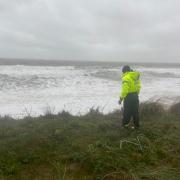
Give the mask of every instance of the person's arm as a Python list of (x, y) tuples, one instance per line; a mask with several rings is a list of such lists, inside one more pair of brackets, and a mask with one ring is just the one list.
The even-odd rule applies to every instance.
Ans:
[(129, 92), (129, 81), (126, 79), (122, 79), (122, 86), (121, 90), (120, 99), (121, 101), (124, 100), (124, 99), (127, 95)]
[(137, 86), (137, 91), (139, 95), (141, 88), (141, 82), (139, 78)]
[(137, 91), (138, 95), (140, 93), (141, 87), (140, 74), (138, 71), (138, 75), (136, 83)]

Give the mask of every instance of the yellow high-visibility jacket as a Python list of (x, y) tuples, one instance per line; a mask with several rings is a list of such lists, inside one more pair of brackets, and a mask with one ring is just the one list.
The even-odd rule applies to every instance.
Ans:
[(122, 85), (120, 97), (123, 100), (129, 93), (133, 93), (137, 92), (138, 94), (140, 93), (141, 85), (140, 77), (140, 73), (136, 71), (131, 71), (129, 72), (123, 73), (122, 76)]

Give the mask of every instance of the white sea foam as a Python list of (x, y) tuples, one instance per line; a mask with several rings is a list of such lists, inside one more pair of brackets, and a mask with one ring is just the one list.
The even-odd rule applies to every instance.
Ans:
[[(37, 116), (45, 113), (45, 111), (50, 109), (54, 114), (65, 109), (73, 114), (84, 114), (92, 107), (99, 107), (105, 114), (119, 108), (118, 104), (117, 104), (119, 96), (121, 83), (120, 78), (121, 74), (120, 67), (84, 66), (86, 67), (64, 66), (21, 66), (0, 66), (0, 115), (10, 115), (14, 117), (22, 117), (28, 115)], [(159, 68), (137, 67), (133, 67), (141, 72), (142, 84), (142, 89), (140, 97), (140, 101), (145, 101), (150, 99), (155, 101), (158, 100), (166, 104), (171, 104), (172, 102), (180, 100), (179, 90), (180, 84), (180, 73), (179, 68)]]

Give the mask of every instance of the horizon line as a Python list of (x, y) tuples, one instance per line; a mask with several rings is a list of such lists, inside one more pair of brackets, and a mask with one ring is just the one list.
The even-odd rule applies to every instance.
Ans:
[(0, 57), (0, 61), (5, 60), (9, 61), (16, 60), (27, 62), (31, 60), (32, 61), (50, 62), (50, 61), (53, 62), (76, 62), (89, 63), (93, 62), (100, 63), (132, 63), (137, 64), (141, 63), (150, 64), (180, 64), (180, 62), (174, 61), (169, 62), (155, 61), (148, 62), (146, 61), (123, 61), (111, 60), (113, 61), (107, 60), (84, 60), (72, 59), (74, 60), (70, 59), (52, 59), (38, 58), (40, 59), (36, 58), (14, 58), (8, 57), (10, 58), (6, 57)]

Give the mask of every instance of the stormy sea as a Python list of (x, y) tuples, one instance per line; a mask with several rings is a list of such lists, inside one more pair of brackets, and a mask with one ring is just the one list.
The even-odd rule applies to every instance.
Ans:
[(60, 61), (22, 60), (15, 59), (13, 60), (6, 60), (0, 59), (0, 115), (3, 116), (8, 115), (18, 119), (28, 115), (35, 116), (41, 115), (49, 111), (55, 114), (64, 110), (77, 115), (86, 113), (92, 108), (97, 108), (104, 113), (107, 113), (115, 110), (121, 108), (118, 104), (118, 102), (121, 86), (121, 69), (123, 65), (128, 64), (135, 70), (141, 72), (142, 88), (140, 95), (140, 102), (149, 101), (157, 101), (162, 103), (167, 106), (180, 101), (179, 86), (180, 88), (180, 64), (173, 64), (169, 63), (165, 64), (156, 63), (152, 64), (134, 63), (100, 62)]

